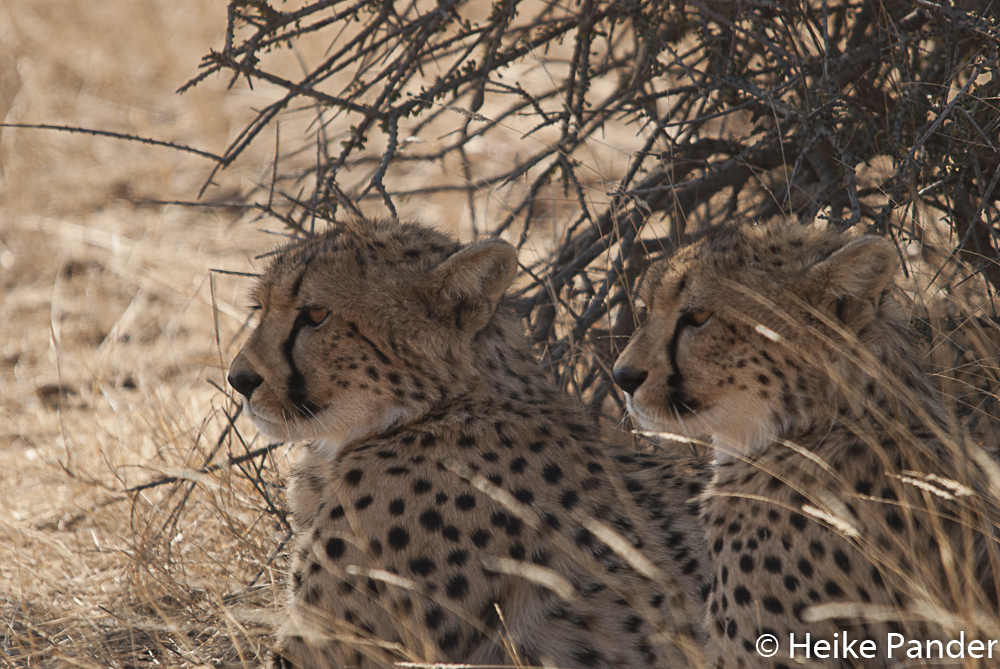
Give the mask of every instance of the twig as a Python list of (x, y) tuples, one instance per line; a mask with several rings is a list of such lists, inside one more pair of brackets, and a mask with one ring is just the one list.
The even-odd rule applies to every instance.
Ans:
[(101, 136), (137, 142), (145, 144), (170, 148), (198, 155), (220, 163), (224, 162), (224, 158), (215, 154), (176, 143), (142, 137), (130, 134), (71, 126), (48, 124), (34, 124), (0, 123), (0, 127), (31, 129), (41, 129), (96, 136)]
[[(261, 456), (271, 452), (285, 443), (283, 442), (276, 442), (249, 452), (243, 455), (234, 457), (228, 457), (225, 461), (199, 469), (194, 471), (195, 474), (207, 474), (234, 466)], [(167, 476), (147, 483), (131, 487), (124, 489), (127, 493), (137, 492), (182, 480), (183, 477), (175, 476)]]

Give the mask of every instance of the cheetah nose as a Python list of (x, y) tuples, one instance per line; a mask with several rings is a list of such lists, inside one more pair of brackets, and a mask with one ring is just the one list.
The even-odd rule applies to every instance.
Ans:
[(232, 387), (249, 400), (256, 388), (260, 386), (264, 379), (260, 376), (253, 372), (247, 371), (241, 371), (237, 372), (231, 372), (228, 376), (229, 383)]
[(623, 390), (627, 393), (632, 394), (638, 389), (648, 376), (648, 372), (644, 370), (638, 371), (627, 366), (614, 368), (612, 375), (614, 382)]

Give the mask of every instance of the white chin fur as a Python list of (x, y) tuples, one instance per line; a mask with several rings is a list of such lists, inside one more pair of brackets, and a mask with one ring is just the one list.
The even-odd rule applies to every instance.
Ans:
[(656, 433), (660, 432), (664, 433), (677, 434), (683, 437), (694, 438), (698, 436), (692, 432), (689, 425), (685, 425), (683, 421), (662, 420), (658, 415), (651, 415), (630, 395), (626, 393), (626, 405), (629, 412), (639, 427), (643, 430)]
[(262, 417), (253, 410), (248, 400), (244, 398), (243, 405), (243, 412), (246, 417), (250, 419), (257, 431), (263, 435), (271, 439), (284, 440), (288, 439), (283, 430), (279, 429), (278, 425)]
[[(710, 438), (714, 448), (716, 462), (724, 462), (735, 459), (747, 458), (758, 452), (773, 439), (777, 431), (768, 421), (739, 421), (736, 430), (712, 430)], [(705, 419), (692, 420), (690, 425), (685, 425), (683, 421), (662, 420), (657, 416), (652, 416), (635, 401), (632, 395), (626, 393), (626, 405), (629, 412), (641, 429), (651, 432), (675, 433), (687, 437), (696, 437), (691, 428), (699, 428)]]
[(406, 416), (405, 412), (398, 408), (390, 408), (378, 417), (367, 417), (358, 424), (345, 427), (339, 417), (329, 411), (314, 419), (303, 421), (299, 424), (285, 423), (280, 425), (264, 418), (253, 412), (248, 402), (244, 401), (244, 412), (251, 420), (258, 431), (269, 438), (286, 441), (298, 441), (315, 440), (316, 452), (329, 461), (333, 460), (345, 445), (385, 432), (401, 422)]

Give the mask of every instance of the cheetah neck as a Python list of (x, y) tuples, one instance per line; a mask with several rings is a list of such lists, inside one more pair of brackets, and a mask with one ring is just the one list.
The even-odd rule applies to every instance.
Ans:
[(373, 420), (361, 425), (355, 426), (341, 435), (334, 435), (313, 441), (314, 451), (328, 462), (334, 461), (339, 453), (348, 445), (363, 441), (371, 437), (384, 433), (405, 422), (407, 417), (407, 412), (400, 408), (394, 408)]
[[(862, 355), (841, 359), (830, 377), (828, 393), (831, 412), (818, 423), (806, 426), (811, 430), (833, 420), (841, 423), (867, 426), (867, 431), (901, 435), (905, 433), (925, 433), (944, 429), (948, 422), (940, 393), (923, 366), (921, 354), (915, 344), (905, 318), (894, 313), (888, 313), (860, 336)], [(897, 308), (893, 305), (889, 308), (894, 312)]]
[(478, 392), (492, 396), (499, 394), (515, 399), (532, 395), (530, 390), (546, 382), (531, 349), (530, 340), (526, 337), (523, 323), (510, 308), (502, 304), (486, 327), (476, 335), (472, 347), (472, 360), (478, 381), (469, 392), (473, 394)]

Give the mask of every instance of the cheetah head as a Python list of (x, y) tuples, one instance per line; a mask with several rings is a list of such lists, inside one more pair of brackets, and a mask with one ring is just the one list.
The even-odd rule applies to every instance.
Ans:
[(646, 318), (616, 362), (612, 378), (625, 391), (628, 410), (641, 428), (693, 437), (711, 436), (718, 459), (751, 456), (773, 440), (804, 428), (833, 407), (844, 386), (834, 381), (846, 347), (878, 338), (878, 327), (902, 319), (894, 300), (885, 298), (893, 285), (896, 262), (893, 245), (880, 238), (850, 236), (778, 221), (759, 225), (741, 223), (722, 226), (650, 268), (640, 289), (639, 310)]
[(244, 398), (244, 411), (263, 435), (280, 440), (315, 439), (332, 454), (345, 443), (384, 431), (425, 414), (445, 398), (457, 396), (474, 376), (469, 349), (474, 338), (490, 321), (517, 268), (514, 248), (499, 239), (463, 246), (429, 228), (395, 222), (356, 221), (291, 246), (275, 255), (252, 293), (261, 315), (258, 325), (231, 365), (228, 381)]

